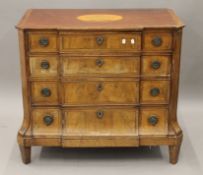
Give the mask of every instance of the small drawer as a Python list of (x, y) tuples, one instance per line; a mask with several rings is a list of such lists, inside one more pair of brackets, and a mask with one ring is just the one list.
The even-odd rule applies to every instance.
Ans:
[(168, 103), (169, 99), (169, 93), (170, 85), (169, 81), (163, 80), (158, 81), (158, 80), (153, 81), (153, 80), (151, 81), (142, 81), (141, 84), (141, 96), (140, 100), (142, 104), (148, 104), (152, 103), (163, 104), (161, 103), (165, 104)]
[(96, 137), (103, 136), (120, 136), (118, 137), (125, 136), (134, 136), (138, 135), (138, 118), (138, 113), (136, 109), (126, 109), (120, 108), (122, 109), (108, 108), (90, 108), (88, 109), (72, 109), (65, 111), (64, 115), (65, 119), (64, 130), (64, 136), (71, 137), (75, 139), (77, 139), (77, 137), (81, 137), (85, 140), (85, 137), (98, 136)]
[(30, 32), (28, 33), (29, 47), (29, 51), (32, 52), (57, 52), (58, 50), (57, 33), (55, 32)]
[(146, 31), (145, 33), (144, 31), (143, 42), (143, 47), (144, 51), (168, 51), (172, 49), (172, 34), (171, 32), (163, 31)]
[(62, 125), (61, 124), (61, 113), (59, 109), (55, 108), (36, 108), (32, 110), (32, 132), (34, 137), (52, 137), (56, 136), (57, 137), (61, 136)]
[(169, 109), (160, 107), (161, 108), (153, 107), (149, 108), (148, 107), (144, 108), (141, 108), (140, 110), (139, 127), (139, 133), (141, 136), (148, 135), (152, 135), (150, 136), (157, 135), (167, 135), (168, 133), (168, 110)]
[(101, 57), (64, 57), (63, 60), (63, 76), (114, 76), (124, 76), (133, 77), (138, 76), (139, 72), (139, 64), (140, 60), (139, 57), (105, 57), (99, 56)]
[(58, 104), (58, 86), (57, 82), (33, 82), (31, 85), (32, 102), (34, 104), (39, 104), (56, 105)]
[(142, 76), (169, 76), (170, 74), (171, 61), (171, 57), (169, 56), (143, 56), (141, 60), (142, 60), (142, 69), (141, 67), (142, 72)]
[(56, 78), (58, 75), (58, 57), (54, 56), (45, 56), (41, 57), (37, 56), (32, 56), (34, 57), (30, 57), (29, 61), (30, 65), (30, 71), (31, 77), (47, 78), (51, 77)]
[(138, 89), (139, 91), (139, 83), (135, 81), (131, 80), (122, 80), (121, 78), (118, 80), (102, 80), (100, 81), (99, 79), (86, 81), (84, 80), (72, 81), (64, 83), (64, 96), (63, 94), (64, 99), (64, 103), (67, 105), (87, 105), (92, 104), (90, 105), (101, 104), (135, 104), (138, 102), (139, 94)]
[(70, 49), (120, 49), (131, 50), (135, 51), (141, 49), (141, 34), (137, 32), (109, 32), (65, 32), (61, 34), (60, 38), (61, 42), (61, 51), (67, 51)]

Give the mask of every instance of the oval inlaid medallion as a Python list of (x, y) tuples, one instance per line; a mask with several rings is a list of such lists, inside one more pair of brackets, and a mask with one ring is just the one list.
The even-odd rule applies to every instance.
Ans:
[(123, 18), (123, 17), (119, 15), (107, 14), (91, 14), (89, 15), (82, 15), (77, 17), (78, 20), (89, 22), (108, 22), (122, 20)]

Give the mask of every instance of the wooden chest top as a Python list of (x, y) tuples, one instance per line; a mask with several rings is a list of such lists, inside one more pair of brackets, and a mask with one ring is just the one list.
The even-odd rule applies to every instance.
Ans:
[(84, 29), (84, 30), (88, 29), (89, 30), (102, 29), (106, 30), (115, 29), (127, 29), (132, 30), (130, 29), (136, 30), (134, 29), (140, 30), (146, 28), (179, 28), (184, 26), (184, 25), (171, 9), (139, 9), (135, 10), (135, 9), (105, 10), (100, 9), (95, 10), (85, 9), (86, 10), (72, 9), (31, 9), (26, 12), (24, 16), (17, 26), (17, 28), (22, 29), (58, 29), (62, 30), (69, 29), (79, 30)]

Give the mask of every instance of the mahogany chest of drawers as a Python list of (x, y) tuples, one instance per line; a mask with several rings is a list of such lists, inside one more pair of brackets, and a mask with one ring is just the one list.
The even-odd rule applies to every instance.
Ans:
[(169, 146), (170, 163), (176, 164), (182, 140), (182, 132), (177, 121), (177, 104), (180, 58), (182, 30), (184, 26), (172, 10), (164, 9), (118, 10), (41, 10), (28, 10), (17, 26), (19, 37), (24, 113), (24, 119), (21, 128), (18, 133), (18, 141), (22, 155), (23, 163), (30, 163), (31, 146), (84, 147), (130, 147), (164, 145)]

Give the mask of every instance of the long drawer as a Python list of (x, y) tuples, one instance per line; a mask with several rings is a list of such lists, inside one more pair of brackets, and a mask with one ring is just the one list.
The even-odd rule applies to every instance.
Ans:
[(139, 32), (61, 32), (60, 37), (60, 51), (64, 52), (67, 51), (74, 49), (78, 49), (82, 50), (86, 49), (90, 49), (109, 50), (107, 49), (116, 50), (125, 50), (140, 51), (141, 47), (141, 33)]
[(60, 83), (58, 82), (51, 82), (38, 81), (32, 82), (31, 86), (31, 90), (32, 104), (45, 105), (56, 105), (60, 104), (65, 105), (118, 105), (120, 104), (125, 105), (148, 104), (168, 104), (170, 95), (170, 81), (166, 80), (146, 80), (140, 82), (133, 78), (91, 78), (87, 79), (81, 78), (72, 78), (64, 80)]
[(137, 108), (121, 107), (107, 107), (101, 106), (99, 107), (86, 107), (66, 108), (62, 110), (58, 108), (54, 107), (44, 107), (32, 108), (31, 112), (32, 114), (32, 133), (34, 137), (46, 137), (47, 134), (53, 137), (62, 137), (69, 140), (91, 140), (92, 144), (93, 144), (95, 138), (99, 138), (104, 140), (111, 138), (116, 138), (125, 139), (126, 137), (136, 139), (138, 132), (140, 136), (152, 135), (156, 135), (163, 136), (168, 134), (168, 107), (143, 107)]
[(62, 74), (64, 77), (69, 76), (115, 76), (130, 77), (134, 77), (139, 76), (140, 70), (140, 58), (138, 57), (118, 56), (100, 56), (94, 57), (96, 56), (82, 57), (74, 57), (69, 56), (61, 58), (63, 59), (62, 64), (63, 62), (62, 69)]
[(172, 33), (166, 30), (166, 31), (147, 31), (143, 33), (143, 39), (141, 42), (141, 32), (103, 32), (105, 31), (97, 32), (62, 32), (58, 35), (58, 31), (42, 31), (28, 32), (28, 38), (29, 50), (31, 53), (40, 52), (46, 53), (51, 52), (66, 52), (72, 50), (86, 50), (90, 49), (99, 50), (113, 50), (126, 51), (124, 50), (133, 51), (141, 51), (141, 47), (145, 51), (172, 51)]
[(68, 109), (64, 111), (65, 122), (64, 126), (64, 136), (71, 137), (71, 138), (80, 137), (106, 136), (134, 136), (138, 135), (138, 111), (137, 109), (129, 108), (109, 108), (102, 107), (98, 108), (94, 108), (72, 109)]
[(110, 105), (119, 104), (137, 104), (139, 99), (139, 83), (138, 81), (134, 81), (131, 79), (124, 78), (116, 79), (102, 79), (97, 78), (93, 79), (89, 79), (87, 82), (85, 79), (78, 79), (74, 80), (74, 79), (63, 83), (63, 88), (64, 92), (63, 99), (63, 104), (68, 105), (97, 105), (106, 104)]
[(171, 56), (162, 56), (158, 55), (138, 57), (139, 56), (61, 56), (61, 58), (57, 56), (48, 55), (40, 56), (29, 56), (30, 76), (33, 78), (43, 79), (44, 78), (56, 79), (60, 73), (62, 77), (80, 76), (87, 77), (140, 77), (138, 76), (147, 77), (155, 77), (159, 76), (164, 77), (169, 77), (171, 69)]
[(172, 51), (172, 34), (169, 30), (161, 31), (147, 31), (143, 33), (143, 38), (141, 42), (141, 32), (107, 32), (103, 31), (97, 32), (89, 32), (91, 31), (83, 32), (78, 31), (74, 32), (60, 32), (60, 34), (56, 31), (34, 31), (28, 32), (28, 37), (29, 51), (32, 53), (42, 52), (43, 53), (53, 52), (57, 53), (58, 51), (63, 52), (67, 52), (71, 50), (86, 50), (90, 49), (99, 50), (105, 50), (134, 51), (140, 52), (142, 48), (146, 52), (157, 51)]

